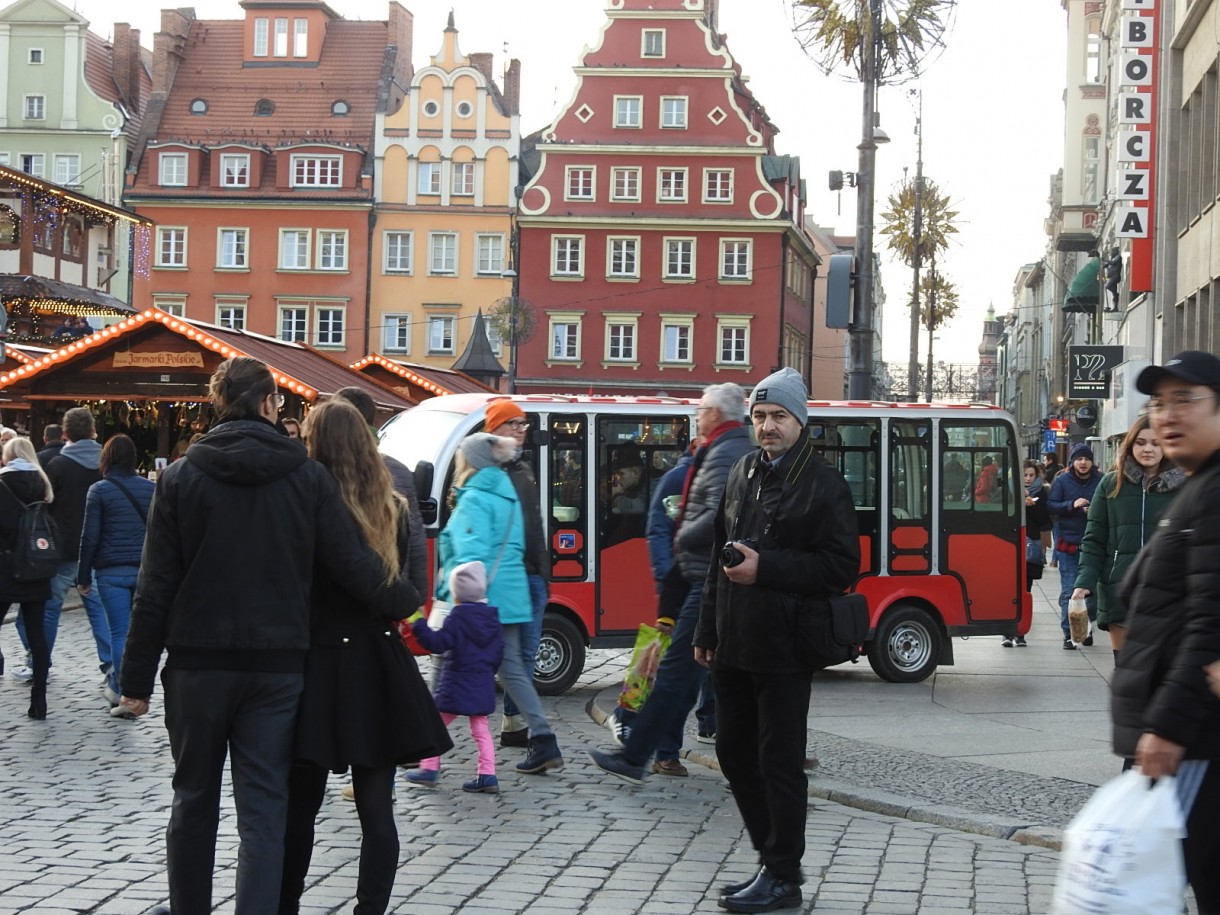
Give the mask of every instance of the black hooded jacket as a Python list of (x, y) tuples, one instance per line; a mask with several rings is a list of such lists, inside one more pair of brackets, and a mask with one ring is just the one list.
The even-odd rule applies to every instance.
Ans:
[(315, 561), (356, 600), (388, 618), (405, 618), (421, 604), (421, 597), (405, 575), (383, 588), (384, 564), (365, 543), (326, 468), (308, 458), (303, 445), (278, 433), (271, 424), (255, 417), (219, 424), (161, 475), (153, 501), (122, 670), (122, 693), (133, 698), (150, 697), (161, 650), (168, 649), (167, 667), (221, 670), (301, 672), (310, 640), (310, 593)]

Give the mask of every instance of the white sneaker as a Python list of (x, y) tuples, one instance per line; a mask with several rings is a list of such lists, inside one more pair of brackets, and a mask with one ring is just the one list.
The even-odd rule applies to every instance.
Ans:
[(107, 684), (102, 686), (101, 691), (102, 694), (112, 708), (119, 707), (120, 694), (114, 690)]
[(1014, 647), (1014, 638), (1005, 636), (1002, 640), (1001, 646), (1006, 648), (1010, 648)]
[[(26, 665), (21, 667), (16, 668), (11, 671), (11, 676), (19, 680), (30, 682), (34, 679), (34, 672), (31, 666)], [(48, 682), (53, 674), (54, 668), (48, 668)]]
[(138, 718), (132, 711), (124, 706), (117, 704), (108, 711), (112, 718), (130, 720)]

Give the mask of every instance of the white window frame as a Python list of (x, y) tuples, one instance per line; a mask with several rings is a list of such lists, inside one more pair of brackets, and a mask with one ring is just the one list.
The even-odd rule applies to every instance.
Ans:
[(614, 128), (637, 129), (642, 128), (643, 114), (643, 95), (615, 95), (614, 100)]
[(456, 196), (475, 196), (475, 162), (451, 162), (451, 195)]
[(237, 188), (246, 188), (250, 186), (251, 156), (247, 153), (222, 153), (220, 157), (220, 183), (222, 187)]
[(348, 231), (336, 229), (317, 229), (315, 245), (316, 257), (315, 269), (328, 272), (344, 272), (348, 270)]
[[(658, 203), (687, 203), (689, 191), (689, 168), (668, 166), (657, 168), (657, 185), (656, 198)], [(681, 176), (681, 189), (679, 194), (675, 191), (673, 176)]]
[(501, 233), (481, 233), (476, 235), (476, 256), (475, 260), (476, 274), (482, 276), (501, 276), (504, 270), (505, 256), (505, 235)]
[(32, 47), (28, 49), (27, 59), (27, 63), (32, 66), (42, 66), (45, 62), (45, 50), (40, 47)]
[[(604, 350), (604, 361), (608, 364), (638, 364), (638, 315), (607, 315), (605, 319)], [(618, 354), (613, 353), (617, 346)]]
[(165, 187), (184, 187), (188, 185), (189, 169), (189, 158), (186, 153), (178, 152), (163, 152), (158, 154), (158, 185)]
[(217, 232), (217, 250), (216, 265), (217, 269), (232, 270), (249, 270), (249, 227), (218, 227)]
[(606, 240), (606, 278), (611, 279), (640, 279), (640, 236), (608, 236)]
[(442, 163), (438, 161), (434, 162), (421, 162), (417, 165), (417, 194), (428, 196), (439, 196), (441, 192)]
[(270, 22), (269, 18), (265, 17), (259, 17), (254, 19), (254, 26), (252, 56), (257, 57), (267, 57), (269, 54), (269, 44)]
[[(733, 168), (704, 168), (703, 173), (703, 202), (710, 204), (732, 204), (734, 197), (734, 187), (735, 173)], [(723, 180), (727, 175), (727, 182)]]
[(53, 183), (63, 186), (74, 186), (79, 184), (81, 155), (73, 153), (58, 153), (54, 155), (53, 168)]
[(384, 233), (383, 252), (383, 273), (392, 274), (411, 275), (413, 271), (413, 231), (388, 230)]
[(8, 151), (0, 151), (0, 165), (7, 167), (11, 167), (11, 153)]
[(293, 57), (302, 58), (308, 56), (308, 19), (304, 18), (295, 18), (293, 22)]
[(42, 121), (46, 120), (46, 95), (40, 93), (24, 94), (23, 101), (23, 120), (35, 120)]
[[(639, 202), (641, 198), (641, 187), (642, 183), (641, 168), (637, 167), (623, 167), (617, 166), (612, 168), (610, 191), (612, 201), (625, 202)], [(630, 179), (634, 186), (634, 194), (619, 194), (620, 178)], [(629, 182), (623, 181), (624, 186)]]
[[(580, 363), (582, 350), (583, 313), (575, 312), (556, 312), (549, 315), (548, 334), (548, 363)], [(556, 335), (563, 328), (562, 352), (558, 351)]]
[(666, 37), (666, 29), (642, 29), (641, 34), (641, 58), (661, 58), (665, 57)]
[[(751, 323), (749, 315), (733, 316), (722, 315), (718, 317), (716, 343), (716, 354), (715, 365), (725, 367), (750, 368)], [(725, 343), (726, 331), (732, 331), (735, 337), (740, 335), (742, 342), (740, 359), (733, 358), (725, 359)]]
[[(312, 233), (310, 229), (302, 228), (280, 228), (277, 258), (278, 269), (290, 271), (305, 271), (310, 269), (311, 257), (311, 243)], [(290, 236), (292, 240), (292, 263), (289, 262), (289, 248), (286, 242)]]
[(661, 96), (659, 100), (659, 126), (663, 129), (686, 129), (689, 124), (689, 98), (685, 96)]
[[(563, 235), (558, 234), (552, 235), (551, 248), (551, 277), (572, 278), (583, 278), (585, 273), (585, 235)], [(561, 250), (563, 261), (561, 270)]]
[[(682, 237), (663, 237), (663, 244), (662, 279), (669, 280), (690, 281), (696, 278), (697, 238), (684, 236)], [(678, 246), (689, 246), (689, 272), (676, 271), (672, 269), (674, 262), (670, 257)], [(681, 263), (681, 251), (679, 250), (679, 264)]]
[(24, 153), (19, 155), (19, 159), (21, 164), (21, 171), (34, 177), (45, 178), (45, 155), (41, 153)]
[[(573, 165), (565, 167), (564, 201), (580, 201), (587, 202), (596, 200), (596, 166), (590, 165)], [(579, 185), (576, 189), (576, 193), (573, 192), (573, 180), (579, 181)], [(587, 187), (584, 179), (587, 178)]]
[[(746, 238), (721, 238), (720, 243), (719, 278), (723, 281), (731, 281), (748, 282), (752, 280), (752, 262), (753, 240)], [(744, 264), (740, 255), (744, 252)]]
[[(277, 339), (288, 342), (309, 342), (309, 306), (302, 303), (294, 303), (289, 305), (280, 305), (277, 310), (277, 316), (276, 335)], [(290, 329), (285, 326), (285, 320), (289, 315), (293, 316), (293, 325)]]
[[(247, 305), (243, 303), (217, 301), (216, 306), (216, 324), (222, 327), (238, 330), (244, 330), (246, 326)], [(231, 320), (235, 317), (236, 321)]]
[[(189, 231), (186, 226), (159, 226), (157, 230), (155, 255), (157, 268), (167, 268), (182, 269), (188, 267), (188, 253)], [(167, 241), (170, 245), (170, 257), (165, 257)]]
[(316, 304), (314, 314), (315, 336), (314, 345), (320, 348), (346, 348), (346, 308), (338, 303)]
[(410, 354), (414, 323), (410, 314), (404, 313), (392, 313), (383, 315), (382, 340), (383, 349), (387, 352)]
[[(438, 231), (429, 233), (429, 249), (428, 274), (435, 276), (454, 276), (458, 275), (459, 257), (458, 251), (459, 237), (457, 232)], [(451, 240), (452, 244), (448, 252), (445, 251), (445, 239)], [(438, 267), (438, 251), (441, 255)], [(452, 261), (447, 266), (446, 261)]]
[(290, 163), (291, 187), (316, 188), (340, 188), (343, 183), (343, 156), (337, 155), (300, 154), (291, 156)]
[(185, 317), (186, 311), (186, 297), (181, 295), (171, 295), (165, 296), (153, 294), (153, 307), (168, 314), (178, 317)]
[(274, 22), (272, 56), (279, 58), (288, 57), (288, 18), (284, 17), (275, 17)]
[[(683, 315), (661, 314), (661, 331), (659, 345), (659, 359), (662, 364), (688, 366), (693, 364), (694, 332), (694, 315)], [(684, 337), (686, 353), (684, 359), (676, 348), (672, 354), (669, 350), (669, 334), (671, 330), (678, 332), (674, 337), (679, 338)]]
[[(428, 314), (427, 319), (427, 355), (451, 355), (456, 353), (456, 317), (452, 315)], [(437, 330), (447, 328), (449, 342), (447, 347), (444, 343), (443, 334), (437, 336)]]

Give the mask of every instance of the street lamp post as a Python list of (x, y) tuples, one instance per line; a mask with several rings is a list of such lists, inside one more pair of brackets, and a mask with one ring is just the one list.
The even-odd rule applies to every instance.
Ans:
[[(922, 225), (923, 215), (922, 208), (923, 186), (922, 137), (922, 93), (919, 95), (919, 113), (916, 119), (917, 151), (916, 173), (914, 181), (913, 246), (912, 254), (913, 280), (910, 326), (910, 346), (908, 376), (908, 400), (914, 402), (918, 400), (918, 393), (920, 294), (920, 276), (922, 261)], [(929, 346), (929, 364), (928, 373), (931, 378), (931, 350)], [(931, 400), (930, 385), (928, 399)]]

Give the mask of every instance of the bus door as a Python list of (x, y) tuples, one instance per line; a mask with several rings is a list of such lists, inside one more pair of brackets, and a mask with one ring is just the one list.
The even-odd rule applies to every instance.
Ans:
[(887, 517), (889, 531), (887, 556), (888, 572), (894, 575), (929, 575), (932, 571), (933, 538), (930, 506), (932, 480), (930, 474), (932, 446), (931, 418), (916, 420), (892, 420), (888, 425), (889, 451)]
[(596, 490), (598, 519), (596, 536), (598, 633), (633, 632), (641, 622), (655, 620), (656, 592), (645, 535), (648, 510), (653, 494), (662, 476), (678, 462), (690, 439), (690, 420), (688, 416), (603, 414), (597, 416)]
[(552, 582), (584, 582), (589, 575), (590, 537), (588, 436), (588, 417), (585, 413), (561, 414), (552, 413), (549, 417), (547, 490), (543, 498), (546, 532), (550, 548)]
[(849, 485), (855, 507), (860, 540), (861, 564), (860, 575), (877, 574), (880, 569), (879, 512), (879, 491), (880, 421), (875, 419), (832, 417), (810, 418), (808, 427), (814, 446), (826, 461), (839, 470)]
[(948, 626), (991, 621), (1015, 622), (1020, 616), (1023, 592), (1022, 491), (1018, 477), (1019, 463), (1010, 427), (1006, 423), (964, 417), (940, 421), (940, 570), (958, 577), (965, 593), (965, 620), (944, 620)]

